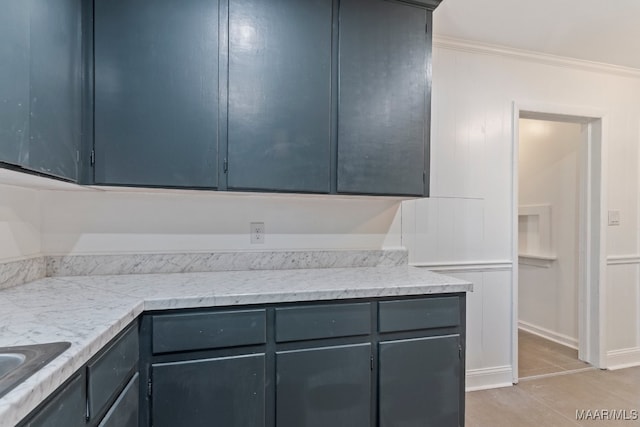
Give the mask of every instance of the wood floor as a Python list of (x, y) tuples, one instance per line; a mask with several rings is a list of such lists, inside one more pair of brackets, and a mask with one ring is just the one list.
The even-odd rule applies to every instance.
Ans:
[[(521, 365), (520, 376), (520, 383), (512, 387), (472, 392), (466, 393), (466, 427), (507, 427), (622, 426), (640, 426), (638, 415), (640, 411), (640, 367), (613, 371), (606, 371), (593, 368), (585, 370), (586, 364), (577, 360), (577, 352), (565, 347), (555, 345), (525, 332), (526, 336), (520, 335), (519, 361)], [(578, 420), (577, 411), (586, 411), (583, 419)]]
[(518, 337), (519, 341), (518, 345), (519, 379), (542, 375), (546, 375), (587, 368), (591, 366), (583, 362), (578, 359), (578, 351), (573, 349), (542, 338), (533, 334), (519, 330)]
[(640, 367), (615, 371), (591, 370), (543, 378), (524, 380), (512, 387), (466, 393), (466, 427), (553, 427), (576, 426), (640, 426), (640, 419), (628, 420), (594, 419), (577, 421), (576, 411), (581, 410), (601, 411), (606, 410), (627, 411), (619, 414), (627, 418), (634, 418), (633, 410), (640, 411)]

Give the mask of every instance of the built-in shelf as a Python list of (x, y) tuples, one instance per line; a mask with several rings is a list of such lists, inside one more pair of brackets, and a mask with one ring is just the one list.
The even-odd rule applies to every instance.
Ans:
[(553, 261), (558, 259), (553, 253), (555, 252), (551, 236), (551, 204), (535, 205), (519, 206), (518, 220), (519, 224), (518, 230), (519, 248), (518, 262), (521, 264), (545, 268), (550, 268)]
[(523, 253), (518, 255), (518, 263), (531, 266), (546, 268), (550, 268), (553, 262), (557, 260), (557, 256), (553, 255), (533, 254)]

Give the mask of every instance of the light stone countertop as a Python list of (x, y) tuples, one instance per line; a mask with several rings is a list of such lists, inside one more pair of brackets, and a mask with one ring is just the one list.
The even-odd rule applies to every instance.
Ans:
[(304, 301), (417, 295), (471, 291), (473, 286), (469, 282), (438, 274), (416, 267), (395, 266), (389, 267), (337, 268), (286, 270), (229, 271), (225, 272), (62, 277), (43, 279), (0, 291), (0, 347), (62, 341), (71, 341), (71, 347), (17, 387), (0, 399), (0, 427), (14, 426), (82, 366), (106, 344), (144, 311)]

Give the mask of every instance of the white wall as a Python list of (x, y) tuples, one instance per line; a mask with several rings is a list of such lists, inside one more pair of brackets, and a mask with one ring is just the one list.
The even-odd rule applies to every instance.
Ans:
[(0, 184), (0, 261), (13, 261), (40, 255), (41, 251), (41, 215), (38, 191), (22, 187)]
[[(159, 252), (190, 252), (230, 250), (307, 249), (375, 249), (400, 247), (400, 200), (385, 198), (291, 195), (230, 194), (202, 191), (168, 191), (111, 189), (107, 191), (76, 192), (72, 191), (46, 191), (41, 195), (45, 208), (43, 215), (43, 251), (48, 255)], [(249, 222), (265, 222), (265, 244), (250, 244)]]
[[(621, 210), (622, 224), (618, 227), (609, 227), (605, 244), (607, 253), (628, 258), (633, 265), (608, 265), (605, 302), (609, 308), (605, 314), (607, 328), (606, 347), (612, 357), (624, 351), (640, 360), (640, 354), (634, 352), (640, 345), (638, 314), (640, 307), (638, 299), (639, 278), (636, 266), (640, 259), (638, 244), (638, 183), (640, 112), (640, 74), (631, 74), (571, 61), (560, 61), (539, 55), (524, 55), (493, 47), (436, 39), (433, 59), (431, 199), (403, 202), (403, 241), (410, 251), (410, 262), (466, 276), (471, 269), (476, 278), (476, 292), (468, 296), (468, 383), (475, 387), (504, 384), (512, 367), (511, 345), (513, 278), (513, 187), (513, 103), (604, 112), (606, 123), (603, 136), (606, 153), (606, 201), (608, 208)], [(486, 297), (488, 288), (492, 297)]]
[[(524, 328), (576, 348), (578, 343), (578, 269), (579, 196), (580, 150), (582, 142), (581, 124), (522, 119), (519, 122), (519, 162), (518, 173), (520, 206), (541, 205), (550, 205), (550, 216), (549, 227), (538, 227), (528, 238), (519, 240), (520, 253), (547, 255), (554, 255), (558, 258), (552, 262), (532, 265), (523, 260), (519, 263), (519, 321), (523, 323)], [(551, 234), (549, 248), (526, 248), (522, 245), (529, 240), (531, 246), (535, 246), (531, 240), (543, 239), (542, 233)]]

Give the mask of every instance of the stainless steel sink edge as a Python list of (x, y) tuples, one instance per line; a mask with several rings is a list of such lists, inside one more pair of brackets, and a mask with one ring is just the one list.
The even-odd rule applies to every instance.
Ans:
[(72, 343), (66, 342), (54, 342), (52, 343), (6, 347), (0, 347), (0, 355), (23, 355), (25, 360), (0, 377), (0, 398), (31, 376), (70, 347)]

